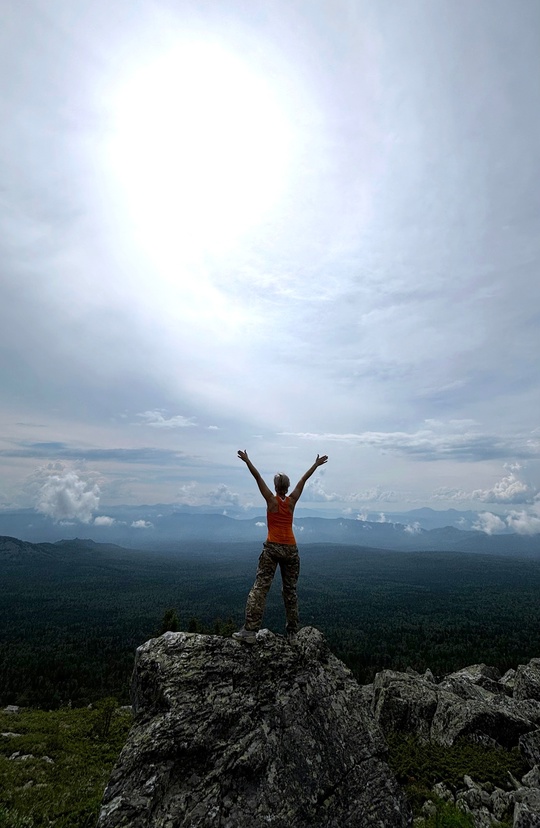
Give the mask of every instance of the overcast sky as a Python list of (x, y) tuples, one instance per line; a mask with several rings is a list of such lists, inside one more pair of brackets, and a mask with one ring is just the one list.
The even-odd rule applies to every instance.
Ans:
[(368, 510), (471, 508), (522, 532), (540, 531), (540, 48), (540, 4), (535, 0), (92, 0), (3, 0), (0, 25), (1, 507), (36, 506), (55, 517), (104, 518), (107, 504), (178, 503), (249, 506), (260, 497), (236, 451), (245, 448), (267, 479), (283, 469), (295, 482), (320, 452), (331, 458), (306, 490), (303, 505), (356, 516)]

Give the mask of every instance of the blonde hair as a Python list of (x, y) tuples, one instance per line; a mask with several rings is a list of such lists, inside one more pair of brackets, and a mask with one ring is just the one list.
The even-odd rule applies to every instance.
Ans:
[(288, 490), (290, 486), (290, 479), (286, 474), (282, 473), (277, 473), (274, 477), (274, 485), (275, 489), (278, 494), (282, 493), (285, 494)]

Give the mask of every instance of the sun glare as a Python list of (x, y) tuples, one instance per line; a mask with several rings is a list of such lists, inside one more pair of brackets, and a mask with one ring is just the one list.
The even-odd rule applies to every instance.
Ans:
[(112, 103), (112, 128), (107, 145), (107, 159), (126, 212), (139, 241), (151, 255), (164, 262), (196, 263), (206, 256), (215, 256), (233, 245), (274, 207), (285, 185), (291, 150), (291, 128), (277, 94), (269, 82), (252, 71), (241, 59), (217, 44), (185, 44), (142, 66), (115, 88)]

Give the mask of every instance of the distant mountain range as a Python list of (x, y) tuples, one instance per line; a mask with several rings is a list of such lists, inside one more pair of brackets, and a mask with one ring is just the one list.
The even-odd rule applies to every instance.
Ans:
[[(32, 510), (0, 512), (0, 534), (36, 543), (53, 542), (81, 537), (100, 543), (114, 544), (134, 549), (185, 548), (186, 544), (199, 541), (225, 544), (245, 542), (262, 543), (266, 536), (265, 515), (261, 514), (247, 519), (240, 519), (221, 514), (181, 510), (170, 505), (109, 507), (106, 511), (107, 519), (86, 524), (74, 522), (54, 523), (51, 519)], [(524, 536), (511, 533), (492, 535), (471, 529), (457, 528), (455, 524), (472, 526), (477, 513), (451, 510), (442, 513), (428, 508), (399, 514), (400, 520), (390, 520), (398, 515), (385, 514), (384, 520), (363, 520), (340, 517), (334, 518), (299, 515), (295, 518), (295, 532), (299, 544), (327, 543), (360, 546), (381, 549), (411, 551), (455, 551), (502, 555), (514, 555), (540, 557), (540, 535)]]

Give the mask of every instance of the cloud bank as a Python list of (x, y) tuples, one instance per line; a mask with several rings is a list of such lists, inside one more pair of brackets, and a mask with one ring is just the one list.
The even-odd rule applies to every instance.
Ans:
[(520, 459), (540, 459), (540, 440), (518, 435), (505, 437), (480, 432), (478, 427), (469, 420), (444, 422), (426, 421), (426, 427), (415, 432), (379, 432), (369, 431), (358, 433), (336, 433), (282, 432), (281, 436), (293, 437), (314, 442), (323, 445), (334, 442), (354, 445), (358, 447), (373, 448), (385, 452), (391, 452), (431, 462), (453, 459), (464, 462), (476, 462), (488, 460), (513, 458)]

